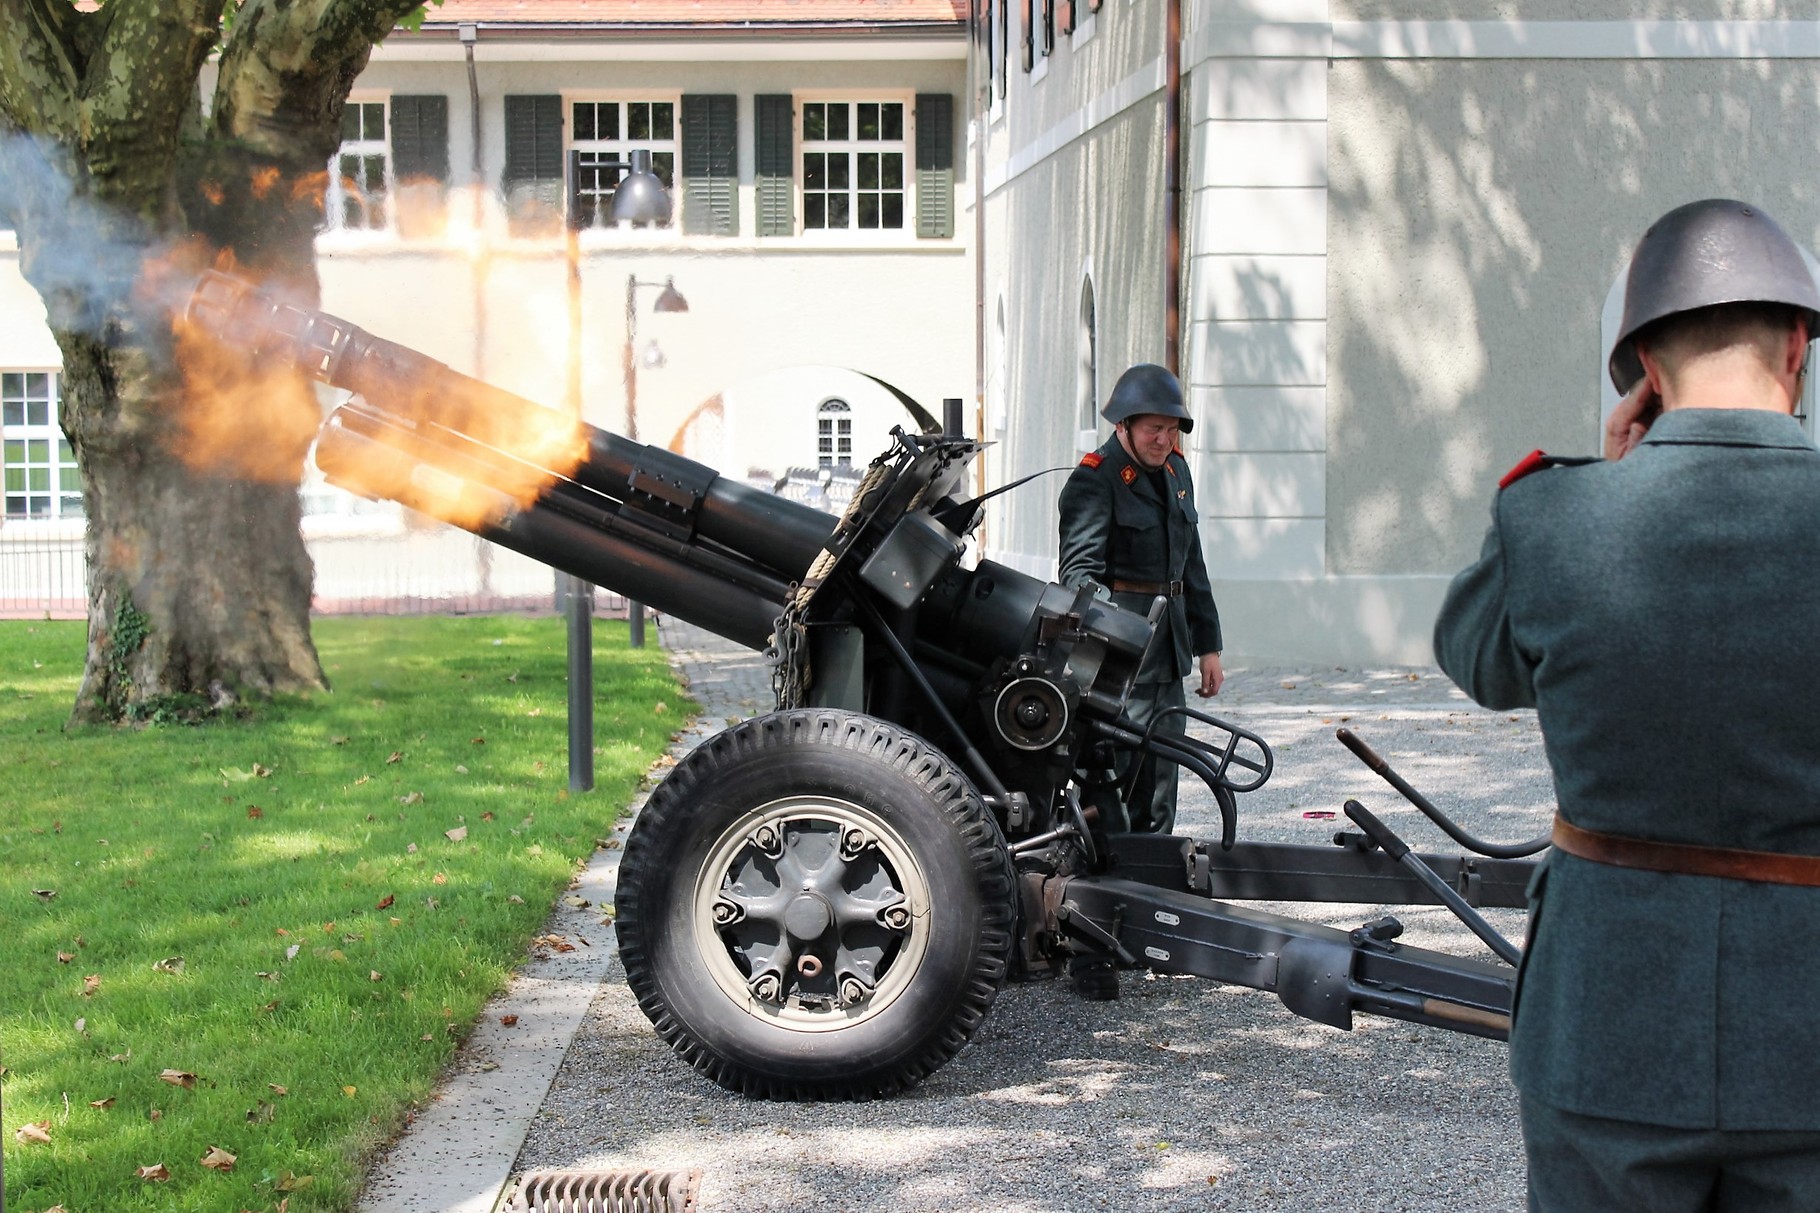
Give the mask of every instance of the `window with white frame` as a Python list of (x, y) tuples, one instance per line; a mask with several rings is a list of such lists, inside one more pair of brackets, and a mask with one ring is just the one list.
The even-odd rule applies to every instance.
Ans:
[(607, 162), (628, 160), (632, 150), (644, 150), (652, 153), (652, 170), (668, 189), (674, 189), (678, 139), (677, 102), (673, 99), (645, 100), (607, 100), (584, 99), (571, 102), (571, 147), (579, 153), (580, 182), (578, 192), (584, 228), (610, 225), (612, 194), (627, 169), (604, 167)]
[(906, 222), (906, 104), (901, 101), (807, 101), (802, 104), (802, 136), (801, 140), (803, 224), (804, 230), (903, 230)]
[(831, 398), (822, 402), (817, 408), (817, 439), (818, 467), (849, 467), (852, 462), (852, 432), (851, 409), (847, 402), (838, 398)]
[(382, 100), (348, 100), (343, 110), (340, 146), (331, 165), (325, 204), (325, 221), (330, 230), (357, 231), (388, 230), (391, 224), (390, 200), (393, 175), (391, 145), (388, 135), (387, 104)]
[(7, 372), (0, 372), (0, 482), (3, 486), (3, 516), (8, 520), (80, 519), (83, 515), (82, 485), (73, 450), (58, 426), (58, 375), (54, 372)]

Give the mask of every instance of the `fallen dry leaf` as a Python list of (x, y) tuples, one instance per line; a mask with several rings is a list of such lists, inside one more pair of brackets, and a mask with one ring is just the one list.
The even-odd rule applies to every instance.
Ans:
[(508, 902), (511, 904), (525, 904), (524, 900), (520, 895), (514, 894), (508, 895)]
[(562, 898), (563, 903), (574, 908), (587, 908), (591, 903), (586, 899), (577, 895), (567, 895)]
[(78, 1034), (87, 1035), (86, 1028), (86, 1017), (79, 1017), (74, 1022), (74, 1029)]
[(345, 1085), (341, 1088), (345, 1096), (351, 1098), (357, 1093), (358, 1087), (355, 1085)]
[(89, 1101), (89, 1106), (95, 1108), (104, 1110), (112, 1107), (116, 1101), (114, 1097), (110, 1096), (101, 1099)]
[(130, 1047), (125, 1053), (111, 1055), (108, 1059), (110, 1062), (121, 1063), (123, 1064), (131, 1060), (132, 1052)]
[(363, 774), (354, 781), (354, 785), (357, 786), (363, 785), (369, 782), (371, 777), (368, 775)]
[(237, 1156), (214, 1145), (210, 1145), (205, 1154), (199, 1161), (201, 1166), (224, 1173), (232, 1171), (237, 1160)]
[(247, 816), (251, 819), (261, 819), (264, 815), (263, 811), (258, 805), (249, 805), (247, 809)]
[(59, 951), (56, 954), (57, 961), (62, 964), (71, 964), (76, 957), (73, 953)]
[(282, 1192), (292, 1192), (305, 1190), (313, 1184), (313, 1175), (297, 1176), (287, 1170), (274, 1184), (274, 1190)]
[(490, 810), (482, 812), (481, 819), (484, 822), (490, 822), (495, 820), (495, 814)]
[(389, 893), (376, 903), (375, 910), (383, 910), (393, 906), (395, 899), (395, 895)]
[(152, 1121), (157, 1121), (161, 1119), (163, 1115), (162, 1111), (155, 1107), (149, 1110), (148, 1119)]
[(447, 839), (452, 842), (458, 842), (463, 841), (467, 837), (468, 831), (466, 825), (453, 828), (444, 832)]
[(281, 1003), (281, 1000), (275, 999), (261, 1006), (262, 1013), (274, 1013)]
[(99, 990), (101, 982), (100, 975), (96, 974), (85, 975), (83, 982), (83, 987), (81, 993), (83, 997), (90, 997)]
[(49, 1130), (51, 1122), (47, 1120), (39, 1122), (28, 1123), (20, 1127), (14, 1134), (15, 1140), (23, 1144), (48, 1144), (50, 1140)]
[(393, 751), (385, 760), (386, 764), (396, 764), (402, 762), (405, 756), (403, 751)]
[(270, 777), (273, 773), (273, 769), (266, 767), (259, 763), (255, 762), (252, 767), (252, 773), (255, 777), (262, 778)]
[(475, 745), (482, 745), (486, 744), (486, 738), (477, 736), (470, 739), (470, 744)]
[(266, 1101), (260, 1100), (256, 1107), (246, 1111), (245, 1118), (248, 1123), (269, 1123), (275, 1118), (276, 1106)]
[(300, 948), (300, 944), (292, 944), (285, 950), (285, 957), (287, 961), (292, 960), (298, 955)]
[(280, 1097), (288, 1095), (288, 1088), (282, 1085), (273, 1083), (268, 1083), (268, 1088)]
[(456, 773), (464, 775), (470, 773), (468, 768), (465, 765), (457, 764), (455, 768)]
[(436, 872), (432, 878), (433, 884), (440, 885), (446, 885), (448, 881), (446, 874), (442, 872)]
[(137, 1167), (135, 1174), (139, 1179), (150, 1182), (167, 1182), (171, 1178), (168, 1169), (161, 1163)]
[(420, 804), (425, 800), (422, 791), (413, 791), (403, 796), (398, 798), (399, 802), (408, 806)]
[(193, 1073), (167, 1068), (160, 1073), (159, 1077), (162, 1081), (188, 1089), (194, 1089), (198, 1077)]
[(167, 973), (181, 973), (185, 967), (185, 959), (179, 955), (162, 959), (154, 963), (153, 967), (155, 971)]
[(32, 889), (32, 894), (42, 900), (49, 901), (57, 896), (56, 890), (48, 889)]
[(503, 1014), (499, 1016), (499, 1022), (506, 1027), (515, 1026), (518, 1022), (519, 1017), (515, 1014)]
[(332, 735), (329, 739), (331, 744), (339, 746), (347, 744), (349, 740), (348, 736), (336, 735)]
[(376, 983), (384, 980), (383, 976), (378, 970), (369, 970), (369, 980)]

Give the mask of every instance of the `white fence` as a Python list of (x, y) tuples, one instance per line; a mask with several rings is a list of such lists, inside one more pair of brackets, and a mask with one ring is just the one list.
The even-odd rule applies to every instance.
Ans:
[[(555, 575), (550, 567), (446, 525), (391, 507), (363, 503), (359, 510), (307, 514), (304, 537), (315, 568), (313, 609), (318, 613), (411, 614), (554, 610)], [(84, 618), (87, 586), (82, 523), (10, 521), (0, 526), (0, 618)], [(837, 514), (844, 509), (859, 481), (858, 469), (795, 469), (769, 488), (783, 496)], [(628, 607), (623, 596), (597, 590), (594, 610), (601, 615), (623, 615)]]

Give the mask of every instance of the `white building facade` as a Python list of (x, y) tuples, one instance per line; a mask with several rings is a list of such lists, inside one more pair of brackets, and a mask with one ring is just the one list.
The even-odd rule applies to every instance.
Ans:
[[(1757, 201), (1808, 247), (1820, 236), (1820, 196), (1811, 183), (1820, 137), (1820, 24), (1811, 5), (1715, 1), (1658, 7), (1566, 0), (1518, 6), (1496, 0), (1180, 0), (1181, 37), (1170, 38), (1169, 0), (993, 0), (978, 74), (989, 97), (967, 152), (982, 169), (988, 430), (1001, 440), (995, 480), (1073, 462), (1107, 431), (1094, 412), (1126, 364), (1167, 359), (1170, 295), (1180, 301), (1179, 366), (1197, 425), (1183, 440), (1196, 477), (1206, 553), (1232, 654), (1310, 662), (1428, 661), (1431, 623), (1450, 575), (1476, 556), (1497, 477), (1531, 449), (1593, 454), (1610, 389), (1603, 376), (1629, 251), (1651, 219), (1686, 200), (1727, 195)], [(988, 533), (994, 556), (1037, 573), (1054, 569), (1053, 493), (995, 508)], [(1171, 258), (1164, 132), (1171, 108), (1181, 121), (1180, 259)], [(1171, 43), (1180, 62), (1180, 89), (1171, 93)]]
[[(578, 409), (587, 422), (686, 454), (735, 477), (774, 481), (796, 470), (863, 465), (888, 445), (891, 427), (921, 428), (885, 383), (940, 414), (942, 398), (968, 396), (974, 381), (971, 228), (956, 223), (956, 193), (970, 189), (960, 155), (966, 73), (966, 11), (949, 0), (811, 0), (790, 4), (598, 0), (446, 0), (419, 31), (397, 31), (377, 49), (351, 91), (317, 245), (323, 310), (555, 409)], [(6, 495), (0, 518), (0, 611), (79, 610), (80, 534), (79, 480), (55, 425), (58, 355), (10, 232), (0, 232), (0, 424)], [(361, 503), (312, 479), (305, 487), (306, 531), (318, 569), (318, 600), (382, 600), (402, 566), (465, 588), (549, 587), (548, 572), (404, 517), (396, 507)], [(676, 203), (669, 225), (632, 228), (610, 222), (613, 162), (647, 151)], [(572, 156), (582, 168), (578, 195), (568, 193)], [(571, 258), (566, 221), (582, 219)]]

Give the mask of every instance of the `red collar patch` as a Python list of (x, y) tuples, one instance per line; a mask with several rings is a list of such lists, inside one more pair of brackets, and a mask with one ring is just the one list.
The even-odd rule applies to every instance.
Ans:
[(1542, 449), (1536, 449), (1524, 457), (1499, 480), (1499, 489), (1506, 488), (1532, 473), (1548, 465), (1548, 458)]
[(1133, 484), (1137, 478), (1137, 471), (1134, 465), (1128, 464), (1121, 469), (1120, 474), (1121, 478), (1126, 485)]

